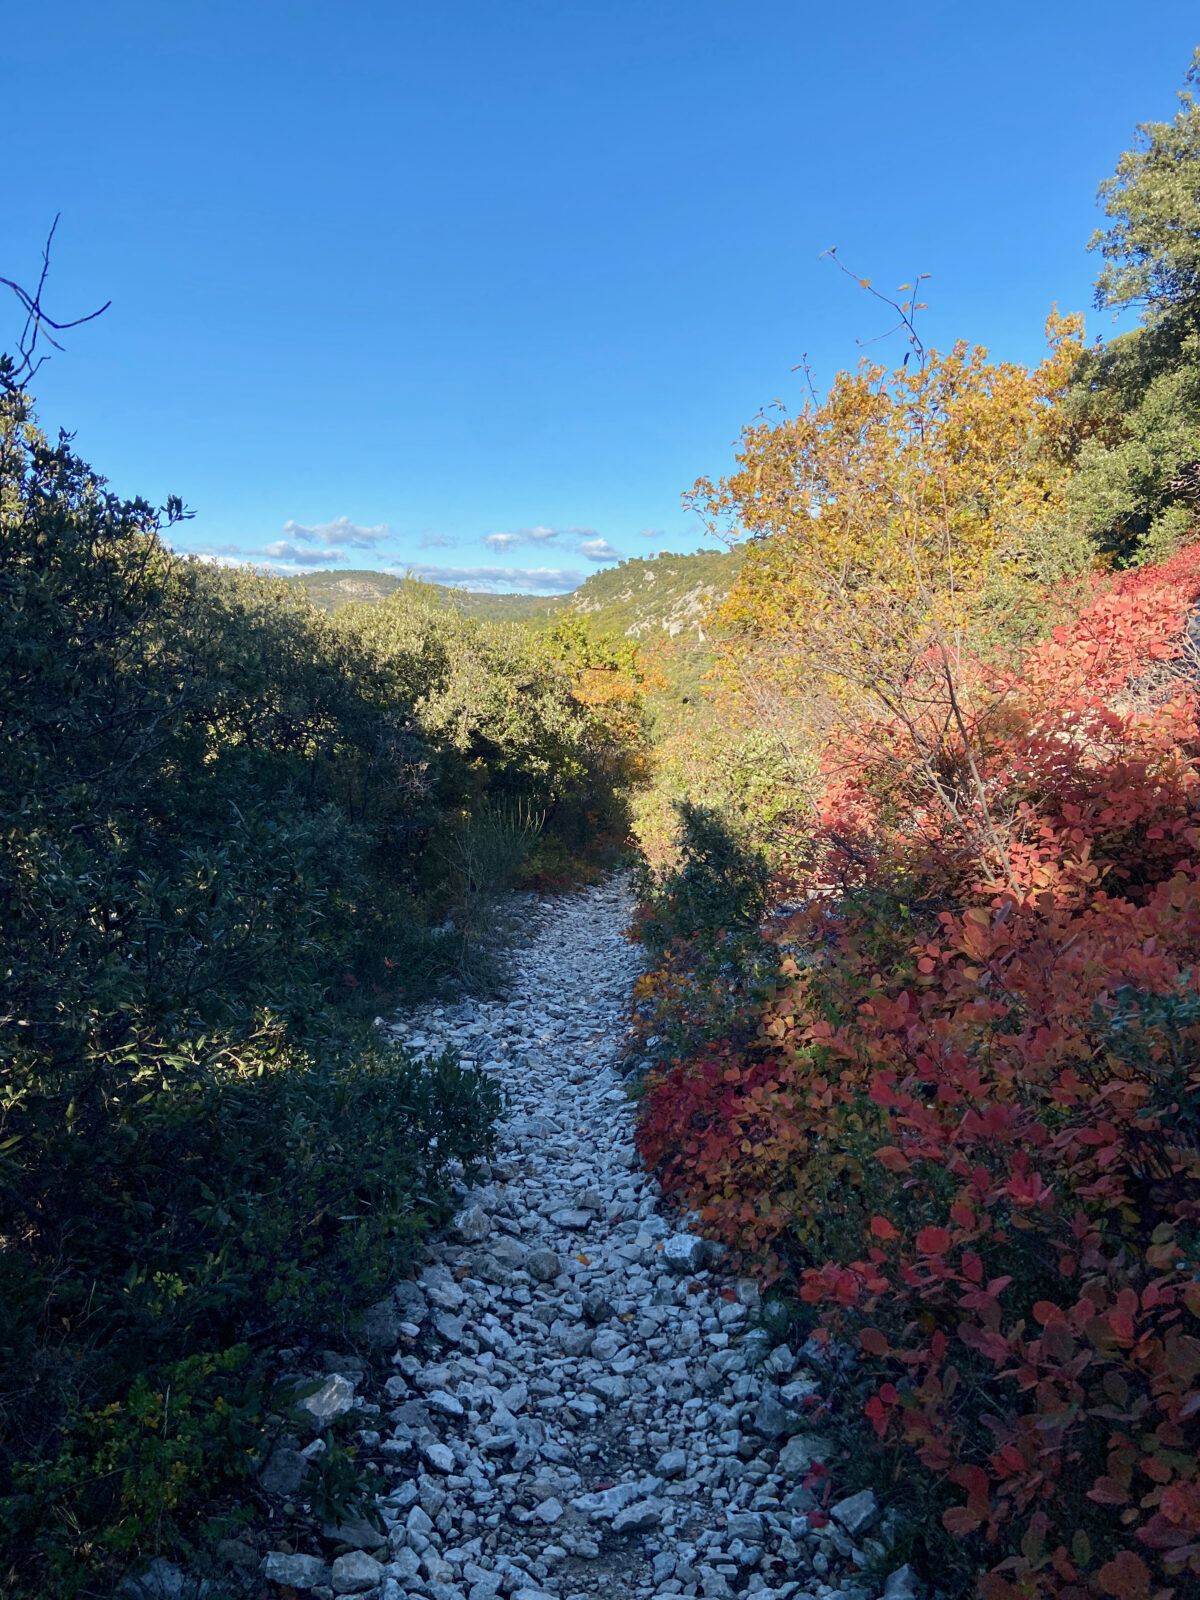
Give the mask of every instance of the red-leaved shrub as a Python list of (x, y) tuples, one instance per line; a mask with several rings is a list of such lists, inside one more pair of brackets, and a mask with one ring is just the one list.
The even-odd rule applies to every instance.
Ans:
[(802, 890), (820, 888), (786, 931), (792, 949), (749, 1048), (719, 1041), (648, 1083), (640, 1146), (668, 1190), (701, 1209), (710, 1228), (793, 1285), (829, 1335), (855, 1338), (874, 1384), (864, 1402), (868, 1425), (953, 1490), (942, 1524), (975, 1559), (985, 1600), (1150, 1600), (1200, 1583), (1200, 731), (1186, 625), (1200, 595), (1200, 546), (1159, 567), (1123, 576), (1029, 656), (1019, 673), (961, 664), (972, 772), (951, 717), (943, 740), (948, 786), (964, 808), (977, 807), (1000, 842), (1004, 871), (981, 872), (944, 806), (930, 805), (896, 758), (904, 730), (894, 724), (855, 727), (826, 769), (820, 848)]

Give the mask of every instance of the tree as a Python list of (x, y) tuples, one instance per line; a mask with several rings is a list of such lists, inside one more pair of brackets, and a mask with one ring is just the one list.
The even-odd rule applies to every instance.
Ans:
[(824, 401), (814, 398), (794, 417), (756, 423), (744, 431), (737, 473), (716, 485), (701, 479), (692, 495), (714, 529), (729, 525), (752, 536), (723, 615), (733, 634), (726, 651), (751, 703), (770, 691), (788, 698), (813, 745), (836, 754), (848, 729), (886, 728), (897, 773), (917, 774), (925, 797), (949, 818), (972, 855), (1007, 877), (1003, 844), (987, 801), (982, 748), (992, 701), (975, 701), (966, 672), (980, 638), (1020, 638), (1021, 599), (1087, 559), (1062, 539), (1063, 498), (1072, 449), (1056, 408), (1081, 352), (1079, 319), (1052, 316), (1048, 324), (1049, 354), (1037, 369), (988, 361), (986, 351), (961, 344), (890, 373), (870, 362), (838, 376)]
[(1179, 97), (1181, 108), (1171, 121), (1141, 124), (1133, 147), (1121, 156), (1115, 173), (1100, 186), (1099, 197), (1111, 225), (1095, 233), (1090, 245), (1105, 261), (1096, 283), (1096, 304), (1103, 309), (1140, 309), (1141, 325), (1085, 355), (1065, 409), (1086, 431), (1068, 501), (1075, 528), (1119, 562), (1164, 558), (1184, 541), (1200, 506), (1200, 108), (1190, 86), (1200, 80), (1200, 53), (1198, 49)]

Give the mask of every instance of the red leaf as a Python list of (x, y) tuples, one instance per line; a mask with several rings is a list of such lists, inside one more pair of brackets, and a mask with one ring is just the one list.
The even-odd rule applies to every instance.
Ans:
[(890, 1347), (887, 1339), (879, 1330), (872, 1328), (865, 1328), (858, 1334), (860, 1346), (869, 1354), (879, 1357), (885, 1357), (889, 1352)]
[(876, 1159), (888, 1170), (899, 1173), (908, 1173), (911, 1169), (911, 1164), (901, 1151), (895, 1146), (886, 1146), (876, 1151)]
[(1106, 1505), (1123, 1505), (1128, 1503), (1129, 1495), (1125, 1488), (1115, 1479), (1109, 1476), (1100, 1476), (1095, 1481), (1092, 1488), (1087, 1493), (1087, 1497), (1096, 1503)]
[(1104, 1591), (1116, 1600), (1148, 1600), (1150, 1593), (1151, 1574), (1143, 1562), (1129, 1550), (1120, 1552), (1098, 1571), (1097, 1580)]
[(887, 1218), (880, 1216), (875, 1216), (871, 1218), (870, 1228), (873, 1235), (884, 1240), (894, 1240), (900, 1237), (899, 1232)]
[(955, 1507), (944, 1511), (942, 1518), (943, 1525), (948, 1532), (956, 1537), (965, 1537), (974, 1532), (981, 1526), (982, 1519), (967, 1507)]
[(952, 1245), (952, 1236), (946, 1228), (932, 1226), (921, 1229), (917, 1235), (916, 1242), (918, 1250), (927, 1255), (943, 1255)]

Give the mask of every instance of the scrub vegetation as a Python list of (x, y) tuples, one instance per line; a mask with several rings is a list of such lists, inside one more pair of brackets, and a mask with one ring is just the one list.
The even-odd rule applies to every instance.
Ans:
[[(489, 1153), (500, 1094), (474, 1068), (382, 1049), (374, 1015), (435, 994), (500, 987), (506, 893), (584, 882), (632, 848), (642, 891), (634, 931), (648, 958), (633, 1005), (642, 1154), (667, 1191), (770, 1288), (767, 1319), (824, 1363), (818, 1432), (836, 1441), (838, 1491), (871, 1485), (906, 1530), (904, 1556), (951, 1600), (1168, 1600), (1200, 1586), (1200, 113), (1200, 52), (1172, 121), (1145, 125), (1101, 193), (1096, 304), (1133, 313), (1125, 333), (1090, 345), (1080, 316), (1048, 308), (1044, 359), (1028, 368), (962, 341), (941, 352), (923, 344), (919, 282), (883, 294), (904, 353), (898, 366), (872, 359), (743, 431), (734, 471), (686, 497), (728, 550), (625, 562), (566, 597), (474, 597), (374, 574), (315, 574), (295, 583), (179, 559), (168, 544), (183, 507), (118, 501), (71, 447), (39, 434), (21, 361), (0, 367), (0, 1437), (1, 1588), (19, 1596), (109, 1594), (133, 1564), (235, 1531), (287, 1396), (276, 1352), (299, 1339), (354, 1340), (362, 1311), (448, 1211), (452, 1184)], [(348, 1445), (333, 1443), (318, 1498), (331, 1518), (367, 1505)], [(820, 1528), (830, 1477), (809, 1473)]]
[(101, 1593), (131, 1558), (188, 1547), (206, 1507), (260, 1464), (276, 1349), (308, 1333), (353, 1336), (356, 1316), (407, 1262), (424, 1226), (445, 1214), (449, 1177), (486, 1153), (499, 1103), (494, 1085), (448, 1056), (428, 1065), (379, 1046), (374, 1014), (433, 993), (496, 985), (497, 896), (519, 880), (565, 882), (589, 874), (624, 837), (626, 797), (644, 758), (639, 682), (626, 662), (564, 629), (546, 639), (430, 605), (419, 585), (330, 619), (291, 585), (176, 558), (165, 541), (183, 508), (118, 501), (66, 441), (47, 443), (15, 383), (0, 404), (0, 1006), (0, 1517), (5, 1537), (0, 1589), (26, 1595)]
[(1138, 1600), (1193, 1593), (1200, 1578), (1200, 696), (1195, 620), (1200, 602), (1200, 116), (1191, 72), (1174, 120), (1146, 126), (1101, 192), (1099, 306), (1137, 309), (1138, 324), (1106, 344), (1086, 345), (1081, 318), (1050, 312), (1045, 360), (1031, 370), (962, 343), (942, 353), (921, 343), (919, 283), (885, 299), (908, 346), (902, 367), (863, 362), (801, 408), (748, 426), (731, 476), (697, 484), (691, 500), (744, 554), (719, 618), (718, 664), (706, 722), (665, 739), (637, 821), (645, 858), (641, 935), (652, 959), (635, 1002), (644, 1076), (640, 1147), (668, 1190), (775, 1285), (777, 1317), (826, 1347), (833, 1391), (816, 1422), (839, 1440), (838, 1491), (868, 1485), (903, 1514), (913, 1562), (943, 1593), (997, 1600)]

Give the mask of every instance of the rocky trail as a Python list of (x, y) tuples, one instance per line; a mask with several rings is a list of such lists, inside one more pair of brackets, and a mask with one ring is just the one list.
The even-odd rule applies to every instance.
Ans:
[(908, 1600), (916, 1593), (910, 1568), (888, 1572), (888, 1528), (870, 1491), (832, 1499), (824, 1518), (801, 1481), (823, 1444), (800, 1424), (821, 1379), (809, 1359), (764, 1334), (755, 1283), (722, 1276), (705, 1241), (666, 1213), (634, 1154), (632, 1106), (617, 1067), (639, 953), (622, 938), (629, 909), (619, 880), (536, 908), (541, 923), (515, 959), (515, 980), (505, 1001), (426, 1009), (391, 1027), (394, 1036), (416, 1051), (437, 1053), (447, 1044), (500, 1080), (510, 1101), (497, 1154), (416, 1281), (404, 1282), (370, 1314), (373, 1338), (396, 1352), (377, 1407), (358, 1394), (362, 1370), (333, 1356), (324, 1385), (306, 1402), (316, 1423), (356, 1410), (360, 1446), (377, 1457), (388, 1488), (380, 1502), (386, 1533), (359, 1522), (334, 1530), (323, 1554), (272, 1551), (259, 1569), (272, 1583), (319, 1596), (358, 1594), (370, 1600), (590, 1600), (594, 1598), (757, 1595), (765, 1600), (841, 1595)]

